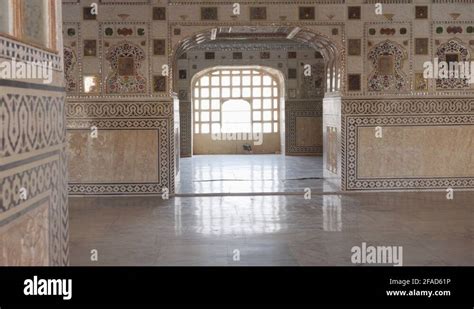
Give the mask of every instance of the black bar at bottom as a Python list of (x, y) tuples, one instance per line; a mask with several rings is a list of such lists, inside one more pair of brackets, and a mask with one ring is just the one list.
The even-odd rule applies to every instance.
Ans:
[[(374, 306), (374, 308), (389, 308), (388, 304), (393, 304), (397, 308), (407, 308), (408, 303), (418, 308), (474, 308), (474, 267), (279, 267), (89, 267), (51, 267), (47, 268), (25, 267), (0, 267), (0, 308), (5, 309), (12, 308), (11, 304), (26, 304), (45, 305), (64, 308), (70, 305), (93, 304), (276, 304), (341, 304), (352, 305), (363, 304), (370, 305), (383, 304), (388, 306)], [(36, 296), (24, 295), (25, 280), (34, 278), (39, 279), (72, 279), (72, 296), (70, 300), (65, 300), (59, 295)], [(411, 296), (387, 296), (388, 291), (406, 291)], [(39, 292), (39, 280), (35, 290)]]

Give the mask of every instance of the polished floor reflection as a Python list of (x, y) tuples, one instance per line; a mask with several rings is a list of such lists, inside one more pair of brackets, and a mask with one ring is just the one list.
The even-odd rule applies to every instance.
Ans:
[[(376, 246), (403, 246), (403, 265), (474, 265), (474, 192), (455, 192), (455, 200), (447, 200), (444, 192), (427, 192), (423, 193), (371, 193), (337, 196), (315, 196), (309, 201), (300, 196), (248, 196), (198, 197), (176, 198), (164, 201), (157, 197), (130, 197), (70, 198), (70, 256), (72, 265), (205, 265), (228, 266), (261, 265), (351, 265), (351, 248), (364, 242)], [(92, 249), (98, 250), (98, 261), (90, 261)]]
[(177, 193), (220, 193), (275, 192), (300, 192), (307, 188), (319, 190), (323, 187), (322, 157), (306, 156), (260, 155), (201, 155), (190, 158), (182, 158), (180, 164), (181, 175), (177, 185)]

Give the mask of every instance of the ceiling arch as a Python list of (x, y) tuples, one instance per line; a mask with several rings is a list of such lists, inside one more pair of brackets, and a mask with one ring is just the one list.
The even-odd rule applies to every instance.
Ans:
[(339, 91), (342, 83), (339, 79), (342, 75), (340, 70), (343, 70), (343, 58), (344, 49), (324, 35), (315, 32), (311, 30), (295, 26), (216, 26), (196, 33), (182, 40), (173, 47), (172, 54), (173, 67), (175, 67), (176, 62), (179, 57), (192, 49), (205, 46), (207, 44), (211, 44), (215, 46), (221, 44), (229, 46), (229, 43), (242, 45), (247, 44), (255, 44), (255, 42), (293, 42), (298, 45), (304, 45), (312, 48), (321, 53), (326, 62), (327, 92)]

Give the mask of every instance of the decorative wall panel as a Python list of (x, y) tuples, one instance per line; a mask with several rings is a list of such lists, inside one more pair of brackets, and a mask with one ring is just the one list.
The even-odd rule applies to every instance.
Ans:
[(66, 91), (69, 92), (75, 92), (78, 88), (76, 76), (77, 76), (75, 68), (77, 63), (77, 58), (75, 53), (73, 49), (68, 47), (64, 47), (64, 69), (65, 79)]
[[(468, 48), (458, 39), (452, 39), (447, 42), (440, 45), (436, 52), (436, 56), (440, 62), (451, 62), (448, 60), (452, 60), (456, 62), (463, 62), (463, 63), (471, 61), (471, 54)], [(436, 87), (440, 89), (457, 89), (468, 88), (470, 87), (468, 78), (455, 77), (453, 72), (453, 76), (448, 78), (441, 78), (436, 80)], [(452, 57), (452, 59), (448, 59), (448, 55)]]
[(107, 77), (106, 82), (106, 92), (115, 94), (122, 93), (145, 93), (147, 89), (146, 80), (140, 72), (141, 67), (145, 58), (145, 53), (141, 48), (129, 42), (122, 42), (108, 49), (105, 55), (105, 59), (110, 62), (111, 71)]
[[(285, 107), (285, 115), (286, 150), (286, 155), (313, 155), (317, 154), (321, 155), (323, 150), (322, 144), (322, 101), (287, 101)], [(312, 129), (316, 137), (308, 143), (298, 137), (299, 132), (298, 127), (298, 123), (302, 124), (301, 119), (312, 119), (317, 127), (303, 128), (306, 129)], [(308, 121), (304, 122), (308, 125)]]
[[(471, 132), (474, 124), (474, 100), (467, 98), (447, 99), (433, 98), (419, 99), (405, 98), (403, 99), (391, 99), (377, 100), (373, 99), (343, 100), (342, 115), (343, 132), (342, 137), (342, 185), (344, 190), (396, 190), (445, 189), (449, 187), (457, 189), (474, 188), (474, 169), (469, 165), (472, 160), (472, 134), (458, 134), (449, 130), (450, 126), (465, 128), (463, 132)], [(359, 134), (368, 128), (375, 130), (375, 127), (387, 128), (387, 134), (381, 139), (380, 143), (386, 150), (395, 155), (401, 145), (412, 145), (400, 149), (406, 152), (407, 160), (415, 160), (408, 165), (414, 167), (410, 170), (411, 175), (395, 176), (397, 172), (390, 169), (405, 170), (400, 161), (391, 163), (390, 157), (384, 157), (384, 161), (387, 166), (379, 166), (383, 174), (371, 176), (366, 167), (361, 170), (359, 156), (371, 147), (367, 142), (367, 136), (362, 141)], [(434, 177), (433, 170), (427, 170), (423, 167), (439, 160), (434, 157), (440, 155), (452, 158), (453, 147), (449, 146), (449, 140), (454, 138), (453, 133), (462, 139), (461, 148), (456, 152), (455, 161), (444, 159), (445, 169), (453, 171), (459, 170), (456, 166), (464, 163), (465, 170), (457, 175), (444, 171)], [(422, 135), (426, 137), (438, 131), (444, 127), (448, 129), (436, 134), (438, 155), (430, 155), (432, 144), (425, 141), (415, 142)], [(402, 134), (408, 128), (413, 128), (413, 134)], [(396, 127), (400, 127), (399, 131), (392, 131)], [(393, 151), (389, 151), (388, 147), (393, 147)]]
[(372, 64), (373, 69), (368, 78), (368, 89), (371, 91), (395, 91), (406, 90), (408, 87), (408, 83), (406, 75), (403, 71), (403, 62), (407, 57), (406, 52), (402, 46), (393, 42), (386, 40), (370, 50), (368, 57)]
[[(82, 169), (75, 163), (71, 163), (70, 174), (69, 193), (73, 195), (94, 194), (106, 194), (110, 195), (125, 194), (160, 194), (165, 187), (174, 193), (174, 172), (174, 159), (171, 155), (170, 147), (174, 146), (174, 133), (173, 124), (174, 110), (173, 103), (168, 101), (157, 102), (153, 101), (132, 102), (128, 101), (75, 101), (69, 100), (67, 107), (67, 125), (70, 145), (69, 149), (71, 158), (89, 162), (87, 168)], [(104, 170), (100, 176), (94, 176), (95, 172), (100, 174), (100, 169), (108, 167), (106, 163), (100, 164), (105, 155), (112, 162), (124, 161), (120, 165), (123, 171)], [(96, 139), (91, 138), (90, 131), (92, 127), (97, 128), (98, 135)]]

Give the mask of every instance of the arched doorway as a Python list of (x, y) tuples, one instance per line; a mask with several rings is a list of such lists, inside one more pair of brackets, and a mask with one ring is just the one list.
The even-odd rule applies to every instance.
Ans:
[[(344, 50), (341, 45), (334, 42), (325, 35), (318, 33), (313, 29), (309, 29), (298, 26), (251, 26), (237, 25), (233, 26), (221, 26), (198, 30), (192, 35), (173, 44), (170, 61), (172, 68), (170, 81), (172, 90), (180, 99), (180, 157), (191, 157), (193, 152), (192, 145), (193, 136), (192, 129), (192, 110), (190, 85), (186, 84), (194, 75), (202, 70), (218, 65), (233, 65), (239, 59), (243, 59), (238, 64), (249, 65), (264, 65), (283, 72), (285, 80), (286, 98), (295, 101), (300, 98), (300, 94), (307, 95), (303, 99), (328, 96), (333, 100), (339, 97), (345, 86), (342, 79), (345, 61)], [(292, 113), (285, 122), (290, 126), (282, 129), (290, 138), (289, 142), (283, 140), (284, 146), (281, 152), (290, 155), (309, 155), (322, 154), (322, 147), (317, 140), (312, 140), (312, 136), (323, 134), (310, 125), (311, 117), (322, 117), (322, 102), (320, 110), (309, 111), (299, 103), (298, 112), (293, 113), (287, 107), (286, 112)], [(298, 54), (304, 49), (311, 50), (320, 63), (307, 63), (314, 56), (306, 55), (304, 59), (294, 59), (290, 61), (304, 60), (293, 67), (282, 67), (280, 63), (267, 63), (262, 56), (285, 50), (291, 44), (294, 49), (288, 49), (288, 56)], [(310, 71), (321, 77), (316, 81), (305, 76), (304, 89), (299, 89), (290, 83), (294, 83), (296, 75), (302, 76), (303, 71)], [(203, 51), (203, 55), (195, 65), (183, 70), (179, 63), (186, 61), (195, 50)], [(249, 59), (242, 58), (242, 51), (253, 50), (255, 45), (266, 48), (269, 52), (264, 52)], [(209, 47), (230, 52), (224, 61), (218, 53), (205, 52)], [(301, 128), (306, 132), (306, 136), (297, 136), (296, 127)], [(307, 116), (296, 121), (295, 116)], [(241, 52), (233, 52), (236, 46)], [(309, 70), (306, 65), (313, 66)], [(304, 140), (296, 142), (297, 138)], [(319, 124), (322, 128), (322, 119)]]
[[(279, 137), (280, 153), (295, 156), (307, 156), (285, 166), (285, 159), (281, 161), (281, 156), (266, 160), (259, 158), (253, 161), (249, 158), (245, 161), (239, 160), (232, 162), (219, 158), (197, 158), (181, 170), (181, 179), (193, 179), (193, 183), (185, 193), (216, 192), (229, 190), (234, 191), (240, 184), (254, 181), (254, 184), (239, 186), (253, 192), (258, 189), (279, 191), (284, 190), (286, 185), (264, 183), (270, 179), (293, 180), (322, 178), (321, 171), (312, 170), (313, 166), (322, 166), (322, 159), (315, 164), (309, 156), (322, 155), (323, 142), (322, 101), (325, 96), (337, 97), (344, 84), (341, 80), (344, 63), (343, 48), (335, 44), (326, 36), (295, 26), (228, 26), (215, 27), (200, 31), (174, 45), (172, 59), (172, 88), (180, 100), (181, 144), (181, 157), (187, 157), (209, 151), (209, 146), (196, 150), (195, 145), (210, 145), (213, 137), (213, 126), (221, 132), (223, 119), (222, 108), (223, 104), (232, 99), (239, 100), (241, 107), (236, 112), (247, 113), (244, 106), (250, 106), (251, 116), (260, 102), (255, 97), (242, 95), (243, 89), (240, 85), (234, 98), (230, 85), (223, 85), (222, 76), (227, 75), (232, 80), (232, 69), (241, 70), (243, 66), (256, 66), (265, 67), (282, 73), (281, 98), (278, 111), (270, 110), (266, 115), (264, 109), (256, 111), (261, 120), (250, 119), (251, 128), (263, 126), (267, 118), (266, 127)], [(197, 91), (194, 87), (200, 77), (209, 74), (206, 78), (204, 94), (202, 98), (200, 82)], [(216, 73), (218, 84), (213, 91), (211, 72)], [(199, 164), (200, 175), (188, 174), (188, 169), (195, 169)], [(226, 67), (230, 74), (215, 71), (217, 67)], [(239, 150), (244, 151), (243, 143), (239, 143)], [(299, 162), (307, 162), (306, 166), (298, 166)], [(224, 182), (229, 179), (233, 182), (231, 186)], [(275, 63), (268, 63), (274, 55)], [(248, 167), (248, 171), (242, 172), (243, 166)], [(188, 60), (189, 65), (179, 65)], [(195, 182), (201, 187), (197, 191)], [(210, 166), (217, 162), (217, 167)], [(219, 172), (214, 174), (213, 168)], [(305, 72), (310, 72), (309, 78)], [(312, 79), (316, 74), (318, 79)], [(292, 190), (298, 187), (292, 185)], [(301, 175), (293, 172), (300, 171)], [(225, 97), (221, 97), (226, 90)], [(316, 103), (313, 96), (317, 96)], [(177, 192), (184, 192), (178, 188)], [(248, 51), (259, 50), (253, 53)]]

